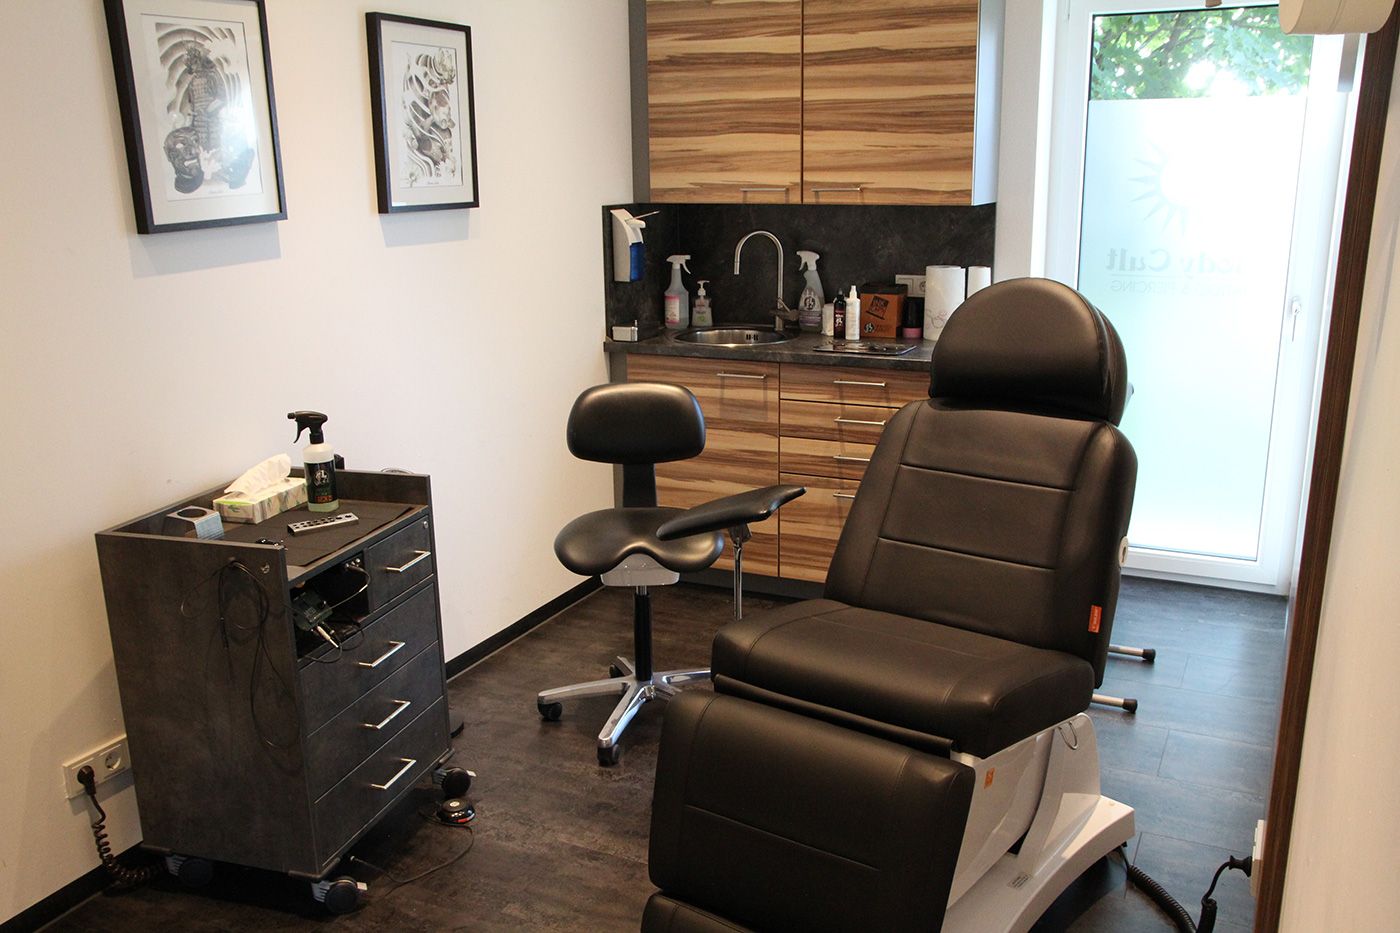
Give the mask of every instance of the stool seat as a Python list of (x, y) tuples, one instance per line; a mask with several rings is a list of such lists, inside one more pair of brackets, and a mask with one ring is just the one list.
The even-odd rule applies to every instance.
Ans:
[(983, 758), (1070, 717), (1087, 707), (1094, 683), (1094, 670), (1086, 660), (1060, 651), (1048, 650), (949, 626), (848, 605), (834, 600), (811, 600), (790, 605), (723, 627), (714, 638), (712, 665), (717, 691), (782, 705), (919, 748), (921, 735), (950, 740), (954, 749)]
[(681, 509), (652, 507), (606, 509), (585, 514), (567, 524), (555, 538), (555, 552), (561, 564), (575, 573), (588, 576), (602, 574), (615, 568), (630, 556), (640, 554), (650, 557), (665, 568), (682, 574), (708, 568), (722, 552), (724, 540), (721, 532), (702, 533), (664, 542), (655, 536), (658, 528), (669, 519), (681, 514)]

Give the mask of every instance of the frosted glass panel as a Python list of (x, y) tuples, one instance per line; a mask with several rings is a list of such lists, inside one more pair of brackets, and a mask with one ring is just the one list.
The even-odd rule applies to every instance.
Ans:
[(1300, 95), (1090, 100), (1088, 107), (1083, 215), (1078, 287), (1111, 318), (1124, 340), (1134, 391), (1122, 426), (1139, 456), (1139, 479), (1129, 539), (1134, 546), (1253, 560), (1257, 555), (1305, 99)]

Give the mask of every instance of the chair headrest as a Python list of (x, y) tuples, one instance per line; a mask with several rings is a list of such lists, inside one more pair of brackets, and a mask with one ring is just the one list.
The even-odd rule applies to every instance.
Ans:
[(1046, 279), (1022, 278), (997, 283), (974, 294), (951, 315), (934, 348), (931, 367), (930, 397), (969, 401), (985, 401), (1096, 418), (1118, 425), (1128, 396), (1127, 364), (1121, 341), (1108, 319), (1081, 294), (1061, 283)]

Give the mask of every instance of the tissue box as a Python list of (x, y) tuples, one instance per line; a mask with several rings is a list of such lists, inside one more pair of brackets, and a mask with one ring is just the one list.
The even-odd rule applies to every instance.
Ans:
[(305, 481), (298, 477), (289, 477), (249, 497), (226, 495), (215, 499), (213, 505), (225, 521), (240, 523), (259, 523), (282, 512), (305, 505), (308, 501)]

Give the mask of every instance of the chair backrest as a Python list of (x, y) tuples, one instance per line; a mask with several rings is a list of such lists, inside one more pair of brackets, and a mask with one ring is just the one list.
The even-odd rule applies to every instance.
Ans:
[(654, 464), (698, 457), (705, 447), (705, 423), (698, 401), (688, 389), (674, 384), (635, 382), (598, 385), (585, 390), (575, 401), (567, 421), (567, 441), (570, 452), (579, 459), (623, 465), (624, 473), (623, 505), (630, 507), (656, 506)]
[(1085, 658), (1101, 682), (1119, 583), (1120, 549), (1126, 535), (1136, 478), (1136, 455), (1117, 427), (1127, 396), (1127, 371), (1122, 345), (1107, 318), (1074, 290), (1049, 280), (1021, 279), (999, 283), (972, 296), (953, 314), (934, 349), (929, 400), (909, 404), (890, 421), (874, 453), (836, 549), (826, 585), (827, 596), (849, 604), (906, 615)]

